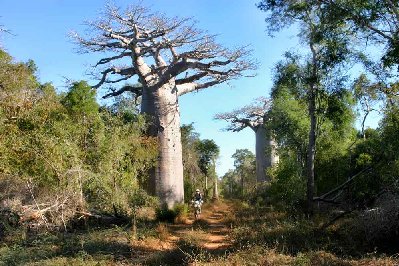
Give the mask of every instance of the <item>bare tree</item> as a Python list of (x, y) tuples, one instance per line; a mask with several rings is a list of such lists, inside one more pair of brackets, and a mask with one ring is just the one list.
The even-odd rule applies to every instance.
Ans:
[(256, 136), (256, 169), (257, 181), (260, 182), (269, 181), (267, 176), (265, 170), (278, 162), (278, 157), (276, 151), (276, 144), (271, 132), (267, 130), (264, 124), (266, 121), (266, 114), (270, 107), (271, 100), (264, 98), (257, 98), (253, 104), (249, 105), (231, 112), (218, 114), (215, 117), (215, 119), (225, 120), (230, 123), (226, 130), (238, 132), (248, 127), (254, 131)]
[(152, 175), (151, 181), (153, 192), (169, 207), (184, 200), (183, 179), (182, 152), (180, 129), (180, 117), (178, 101), (179, 96), (195, 91), (201, 90), (243, 76), (246, 71), (255, 69), (255, 64), (248, 59), (249, 51), (244, 47), (233, 50), (226, 49), (215, 42), (215, 36), (196, 28), (194, 20), (187, 18), (169, 18), (159, 13), (153, 13), (144, 6), (137, 4), (123, 10), (111, 5), (107, 5), (99, 20), (87, 23), (90, 31), (84, 37), (72, 32), (72, 37), (79, 43), (82, 52), (102, 52), (107, 55), (96, 63), (95, 68), (100, 72), (99, 81), (93, 88), (99, 88), (107, 84), (111, 85), (137, 76), (142, 86), (141, 90), (128, 86), (117, 89), (112, 87), (106, 96), (115, 96), (127, 91), (139, 92), (142, 96), (141, 111), (153, 119), (150, 134), (159, 138), (159, 159), (157, 168)]

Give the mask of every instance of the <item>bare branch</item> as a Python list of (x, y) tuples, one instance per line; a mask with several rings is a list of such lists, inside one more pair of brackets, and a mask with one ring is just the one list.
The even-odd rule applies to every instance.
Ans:
[(124, 52), (116, 56), (105, 58), (100, 59), (96, 65), (94, 66), (96, 66), (109, 63), (115, 60), (120, 59), (127, 56), (131, 56), (131, 52)]
[[(111, 67), (101, 72), (102, 76), (100, 80), (96, 85), (92, 86), (92, 87), (96, 89), (98, 88), (105, 83), (115, 83), (124, 80), (126, 80), (136, 74), (136, 72), (135, 68), (130, 68), (120, 69), (115, 67)], [(109, 74), (118, 74), (124, 76), (124, 77), (117, 80), (111, 81), (113, 80), (108, 80), (107, 78)]]
[(199, 80), (204, 77), (208, 75), (208, 72), (198, 72), (200, 73), (190, 76), (180, 79), (178, 79), (175, 81), (176, 85), (186, 84), (187, 83), (191, 83), (195, 81)]
[(103, 99), (108, 98), (112, 96), (117, 96), (122, 94), (123, 93), (128, 91), (133, 93), (138, 96), (140, 96), (142, 93), (142, 87), (138, 87), (126, 85), (127, 86), (125, 86), (118, 90), (113, 89), (112, 88), (110, 93), (108, 93), (102, 97)]

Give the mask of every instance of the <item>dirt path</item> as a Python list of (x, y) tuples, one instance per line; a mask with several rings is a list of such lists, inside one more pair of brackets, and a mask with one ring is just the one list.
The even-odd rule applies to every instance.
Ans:
[(159, 239), (147, 239), (132, 243), (132, 257), (134, 265), (189, 265), (188, 261), (196, 261), (195, 256), (205, 256), (214, 258), (225, 255), (232, 245), (229, 235), (231, 231), (230, 227), (225, 221), (232, 209), (232, 203), (220, 201), (204, 204), (200, 218), (194, 221), (193, 213), (191, 212), (188, 219), (183, 223), (171, 224), (162, 225), (159, 229)]
[[(231, 242), (229, 238), (230, 227), (225, 224), (225, 219), (231, 210), (231, 204), (224, 202), (217, 202), (213, 203), (204, 204), (200, 219), (196, 221), (192, 217), (183, 225), (170, 225), (171, 233), (172, 234), (170, 238), (171, 243), (177, 243), (177, 241), (191, 234), (196, 234), (198, 243), (201, 247), (209, 251), (216, 250), (226, 250), (231, 246)], [(189, 215), (193, 217), (193, 214)]]

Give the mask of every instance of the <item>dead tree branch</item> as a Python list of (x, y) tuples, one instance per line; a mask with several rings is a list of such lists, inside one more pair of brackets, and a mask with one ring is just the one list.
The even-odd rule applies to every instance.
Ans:
[(350, 184), (354, 179), (366, 172), (370, 170), (373, 167), (367, 167), (348, 179), (348, 180), (343, 183), (330, 191), (318, 197), (314, 197), (313, 200), (316, 201), (323, 201), (328, 202), (326, 198), (331, 195), (339, 191), (340, 191)]

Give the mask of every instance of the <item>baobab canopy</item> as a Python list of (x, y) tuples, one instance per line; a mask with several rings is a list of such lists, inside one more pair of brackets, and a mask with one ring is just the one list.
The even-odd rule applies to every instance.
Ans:
[[(100, 59), (95, 66), (100, 71), (99, 82), (92, 87), (98, 88), (104, 84), (114, 84), (137, 76), (144, 86), (162, 86), (174, 78), (178, 95), (206, 88), (242, 76), (248, 70), (254, 70), (255, 63), (248, 59), (249, 51), (245, 46), (232, 50), (223, 47), (215, 41), (215, 36), (197, 28), (194, 20), (190, 18), (169, 18), (159, 13), (153, 13), (146, 7), (139, 5), (132, 5), (124, 10), (108, 4), (100, 19), (86, 23), (90, 29), (90, 34), (84, 37), (76, 33), (71, 34), (80, 46), (82, 52), (97, 52), (116, 53), (111, 56)], [(110, 89), (114, 91), (114, 95), (122, 93), (127, 89), (118, 90)]]

